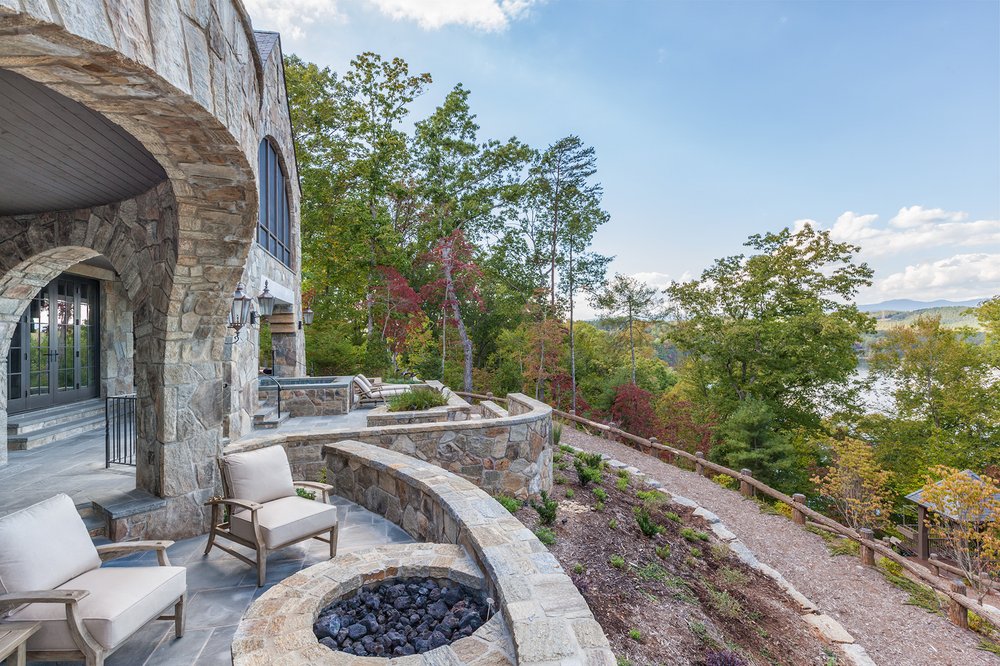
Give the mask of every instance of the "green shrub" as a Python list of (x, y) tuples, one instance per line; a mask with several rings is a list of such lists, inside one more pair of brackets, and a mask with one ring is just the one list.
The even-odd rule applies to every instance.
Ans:
[(777, 502), (775, 505), (775, 509), (777, 514), (791, 520), (793, 517), (793, 510), (791, 506), (783, 502)]
[(617, 569), (624, 569), (625, 565), (625, 559), (621, 556), (617, 555), (613, 555), (608, 559), (611, 566)]
[(629, 638), (637, 642), (641, 641), (642, 636), (640, 630), (636, 629), (630, 629), (628, 633)]
[(568, 499), (572, 499), (575, 495), (575, 491), (571, 488), (567, 488), (565, 492), (565, 497)]
[(679, 534), (685, 539), (692, 542), (701, 541), (706, 541), (710, 538), (707, 533), (688, 527), (682, 527)]
[(553, 545), (556, 541), (556, 534), (552, 529), (544, 527), (538, 527), (534, 533), (536, 536), (544, 545), (549, 546)]
[(555, 521), (558, 508), (558, 502), (548, 496), (547, 491), (541, 491), (541, 503), (532, 502), (532, 506), (539, 515), (540, 521), (543, 525), (552, 525)]
[(846, 537), (842, 537), (831, 542), (828, 547), (831, 555), (838, 556), (846, 555), (851, 556), (859, 556), (860, 552), (860, 544)]
[(583, 564), (578, 562), (574, 565), (573, 570), (573, 572), (578, 575), (583, 573), (585, 569)]
[(515, 514), (522, 506), (522, 502), (512, 497), (504, 495), (499, 495), (494, 497), (502, 506), (512, 514)]
[(663, 515), (668, 519), (679, 524), (682, 520), (680, 515), (674, 512), (670, 511), (665, 511)]
[(592, 492), (595, 498), (602, 502), (607, 501), (607, 494), (605, 490), (599, 487), (593, 489)]
[(667, 560), (671, 553), (671, 548), (669, 544), (663, 544), (662, 546), (656, 547), (655, 551), (657, 556), (661, 559)]
[(561, 475), (556, 475), (553, 480), (554, 484), (559, 485), (564, 485), (568, 482), (567, 478)]
[(878, 568), (887, 573), (897, 576), (903, 576), (903, 566), (899, 563), (883, 556), (878, 558), (876, 564)]
[(718, 543), (711, 545), (710, 549), (714, 558), (721, 560), (728, 558), (730, 554), (730, 546), (726, 543)]
[(738, 481), (734, 478), (726, 474), (718, 474), (711, 477), (711, 480), (715, 483), (727, 489), (734, 489), (738, 488)]
[(644, 580), (648, 580), (663, 581), (670, 577), (667, 570), (657, 563), (651, 562), (637, 571), (639, 577)]
[(575, 449), (569, 445), (560, 444), (559, 447), (560, 451), (573, 455), (577, 454), (576, 453)]
[(304, 488), (298, 487), (296, 490), (296, 494), (300, 497), (311, 500), (315, 500), (317, 494), (313, 491), (310, 491)]
[(391, 397), (387, 402), (387, 408), (390, 412), (413, 411), (419, 411), (446, 405), (448, 399), (441, 393), (431, 388), (416, 388)]
[(642, 533), (648, 538), (652, 538), (662, 532), (663, 528), (654, 522), (651, 518), (648, 509), (643, 506), (635, 506), (633, 512), (637, 523)]
[(553, 442), (555, 446), (559, 446), (560, 441), (563, 430), (563, 424), (559, 422), (553, 422)]
[(599, 453), (592, 453), (580, 452), (576, 454), (576, 459), (580, 461), (588, 467), (600, 469), (604, 468), (604, 461), (603, 456)]
[(629, 481), (628, 475), (624, 476), (619, 475), (616, 481), (616, 487), (618, 490), (623, 492), (627, 490)]
[(743, 609), (739, 601), (735, 598), (727, 591), (718, 591), (709, 587), (710, 605), (723, 617), (735, 619), (742, 615)]
[(692, 547), (689, 552), (692, 557), (699, 558), (703, 558), (703, 553), (701, 549), (697, 547)]
[(583, 460), (577, 458), (574, 463), (579, 479), (580, 485), (585, 487), (590, 483), (601, 484), (603, 477), (600, 467), (595, 467), (587, 465)]
[(722, 567), (719, 572), (722, 580), (726, 584), (732, 586), (742, 586), (748, 583), (749, 579), (748, 576), (738, 569), (730, 567)]
[(618, 526), (618, 521), (614, 518), (613, 518), (609, 520), (608, 525), (609, 529), (615, 530)]
[(624, 478), (629, 480), (630, 476), (629, 472), (625, 469), (619, 469), (617, 473), (618, 478)]
[(604, 502), (603, 501), (599, 501), (594, 504), (594, 509), (599, 512), (604, 510), (605, 506)]
[(667, 496), (662, 492), (655, 490), (646, 491), (640, 490), (636, 494), (641, 501), (650, 507), (657, 506), (667, 501)]

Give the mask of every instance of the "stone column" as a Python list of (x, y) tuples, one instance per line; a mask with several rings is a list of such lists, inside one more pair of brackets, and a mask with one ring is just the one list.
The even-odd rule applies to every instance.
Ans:
[(8, 375), (7, 358), (6, 353), (0, 357), (0, 467), (4, 466), (8, 463), (7, 440), (7, 405)]
[(132, 306), (121, 280), (101, 281), (100, 353), (101, 373), (101, 397), (135, 393), (134, 368), (134, 343)]
[(296, 334), (277, 333), (272, 330), (272, 348), (274, 352), (274, 375), (278, 377), (296, 377), (299, 364), (297, 338)]

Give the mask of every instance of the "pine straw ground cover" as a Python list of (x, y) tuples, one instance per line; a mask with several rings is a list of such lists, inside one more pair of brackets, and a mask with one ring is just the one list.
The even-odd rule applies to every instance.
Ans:
[[(609, 470), (593, 471), (598, 463), (563, 451), (556, 454), (556, 485), (547, 505), (538, 501), (532, 507), (504, 498), (504, 505), (547, 544), (583, 594), (610, 641), (620, 664), (733, 666), (775, 664), (794, 666), (817, 665), (830, 666), (844, 662), (838, 650), (822, 642), (803, 622), (798, 608), (771, 579), (744, 565), (688, 510), (669, 504), (665, 497)], [(554, 520), (544, 524), (555, 509)]]

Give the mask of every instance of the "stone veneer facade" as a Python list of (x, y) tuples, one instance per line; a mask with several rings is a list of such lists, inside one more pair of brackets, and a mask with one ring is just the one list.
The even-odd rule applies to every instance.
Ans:
[[(131, 134), (164, 168), (166, 180), (132, 199), (79, 210), (0, 217), (0, 359), (5, 359), (16, 322), (31, 298), (52, 279), (76, 264), (100, 256), (110, 262), (119, 283), (104, 290), (116, 324), (105, 332), (116, 337), (128, 335), (128, 326), (118, 318), (131, 311), (133, 343), (108, 340), (133, 358), (106, 370), (105, 391), (116, 392), (133, 380), (139, 401), (136, 486), (167, 502), (146, 537), (181, 537), (204, 532), (208, 525), (204, 502), (219, 489), (216, 461), (225, 440), (248, 432), (256, 406), (257, 331), (244, 331), (239, 344), (233, 345), (226, 318), (237, 282), (243, 281), (249, 294), (259, 294), (266, 278), (282, 302), (276, 310), (300, 313), (299, 192), (279, 41), (263, 55), (241, 0), (159, 0), (143, 3), (120, 0), (0, 0), (0, 68), (9, 69), (89, 108)], [(292, 229), (292, 267), (284, 266), (256, 245), (258, 145), (269, 136), (283, 158)], [(281, 339), (284, 373), (303, 370), (303, 338), (300, 330)], [(0, 383), (0, 439), (6, 435), (6, 380)], [(0, 440), (0, 465), (5, 462), (6, 445)], [(0, 363), (0, 377), (6, 378), (5, 361)]]
[(277, 433), (245, 438), (226, 448), (227, 453), (279, 444), (285, 447), (296, 478), (315, 480), (324, 468), (322, 450), (324, 445), (345, 440), (359, 441), (401, 453), (438, 466), (470, 481), (491, 494), (505, 494), (521, 498), (536, 496), (542, 490), (550, 491), (552, 484), (552, 424), (551, 407), (522, 394), (509, 394), (509, 416), (500, 418), (406, 424), (356, 429), (318, 428), (306, 433)]

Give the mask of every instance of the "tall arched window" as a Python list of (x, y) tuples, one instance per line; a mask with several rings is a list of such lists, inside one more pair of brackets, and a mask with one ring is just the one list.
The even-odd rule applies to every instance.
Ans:
[(291, 230), (289, 208), (287, 196), (286, 175), (274, 144), (266, 138), (260, 142), (258, 154), (259, 166), (259, 211), (258, 244), (287, 266), (291, 266)]

